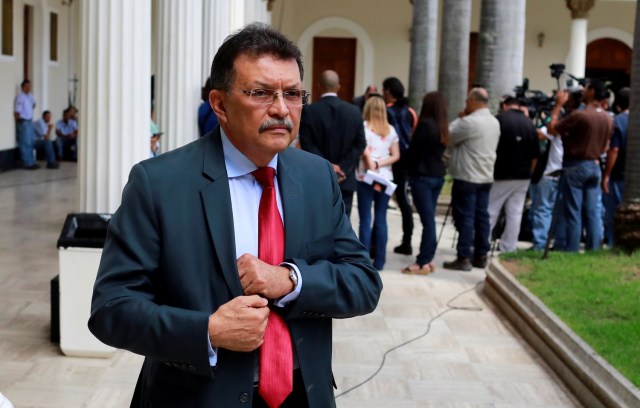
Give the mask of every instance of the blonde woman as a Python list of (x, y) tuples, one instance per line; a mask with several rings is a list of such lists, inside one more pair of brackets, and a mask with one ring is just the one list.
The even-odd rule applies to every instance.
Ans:
[[(360, 219), (359, 234), (360, 241), (370, 250), (372, 238), (372, 226), (375, 232), (376, 254), (373, 266), (378, 270), (383, 270), (386, 258), (387, 228), (386, 213), (390, 197), (379, 184), (367, 184), (363, 180), (368, 169), (389, 180), (393, 179), (391, 165), (400, 159), (399, 140), (394, 127), (388, 124), (386, 105), (381, 97), (373, 96), (368, 99), (363, 110), (365, 134), (367, 145), (361, 159), (357, 173), (358, 183), (357, 190), (358, 210)], [(373, 204), (374, 211), (373, 224), (371, 213)]]

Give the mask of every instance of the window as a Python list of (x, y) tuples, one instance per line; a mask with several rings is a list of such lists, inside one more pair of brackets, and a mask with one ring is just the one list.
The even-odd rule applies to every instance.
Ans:
[(13, 0), (2, 0), (2, 55), (13, 55)]
[(57, 39), (58, 27), (58, 15), (55, 13), (50, 13), (50, 61), (58, 61), (58, 49), (57, 45), (58, 43)]

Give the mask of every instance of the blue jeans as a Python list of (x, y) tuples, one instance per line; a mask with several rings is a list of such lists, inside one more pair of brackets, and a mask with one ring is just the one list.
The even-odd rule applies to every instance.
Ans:
[(53, 144), (50, 140), (38, 139), (34, 141), (34, 148), (39, 149), (45, 149), (46, 160), (49, 165), (57, 162), (56, 157), (54, 149)]
[(614, 217), (617, 207), (621, 204), (622, 200), (624, 183), (623, 180), (610, 180), (608, 185), (609, 193), (603, 195), (603, 200), (605, 209), (604, 228), (604, 234), (607, 240), (608, 245), (611, 249), (615, 244), (614, 233), (613, 225), (614, 227)]
[(581, 160), (577, 161), (564, 161), (563, 166), (563, 180), (560, 185), (562, 196), (562, 209), (559, 213), (559, 217), (564, 220), (565, 226), (566, 244), (558, 248), (570, 252), (575, 252), (579, 251), (583, 227), (582, 222), (583, 210), (585, 218), (585, 225), (587, 232), (587, 241), (584, 247), (589, 250), (598, 249), (602, 242), (601, 215), (599, 208), (601, 171), (599, 166), (594, 160)]
[(359, 231), (359, 238), (363, 245), (369, 250), (371, 249), (372, 227), (371, 212), (372, 204), (374, 208), (373, 226), (375, 231), (376, 256), (372, 265), (378, 270), (382, 270), (386, 260), (387, 228), (386, 214), (390, 197), (383, 192), (375, 191), (372, 185), (359, 181), (357, 186), (358, 206), (358, 211), (360, 220)]
[(58, 137), (56, 141), (57, 148), (58, 152), (58, 157), (62, 160), (64, 157), (64, 150), (71, 150), (71, 147), (73, 147), (72, 155), (74, 160), (77, 160), (77, 138), (63, 137)]
[[(533, 194), (531, 211), (532, 221), (533, 249), (539, 250), (543, 250), (546, 244), (551, 223), (554, 206), (556, 202), (556, 197), (558, 189), (558, 179), (545, 176), (544, 175), (535, 186), (535, 194)], [(534, 190), (534, 184), (530, 187)]]
[(419, 252), (416, 258), (416, 263), (421, 266), (433, 261), (436, 249), (436, 236), (435, 211), (437, 204), (437, 200), (444, 183), (444, 179), (424, 176), (418, 177), (410, 177), (410, 184), (414, 202), (419, 215), (423, 228)]
[(492, 183), (486, 183), (480, 184), (463, 181), (458, 179), (454, 179), (452, 190), (452, 206), (454, 223), (458, 233), (457, 254), (458, 258), (467, 258), (485, 256), (488, 252), (490, 247), (489, 243), (490, 227), (488, 208), (489, 194)]
[(28, 167), (35, 164), (35, 158), (33, 152), (35, 135), (32, 122), (25, 120), (19, 120), (16, 124), (16, 130), (21, 159), (23, 167)]

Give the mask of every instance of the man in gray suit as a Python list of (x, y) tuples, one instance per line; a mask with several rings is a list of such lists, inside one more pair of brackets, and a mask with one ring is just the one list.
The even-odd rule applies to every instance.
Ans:
[(355, 174), (355, 170), (366, 145), (362, 115), (358, 108), (352, 104), (341, 100), (336, 94), (340, 88), (339, 76), (335, 71), (327, 70), (320, 75), (320, 87), (322, 94), (320, 99), (314, 103), (303, 108), (301, 121), (299, 138), (302, 149), (318, 155), (331, 162), (339, 182), (347, 216), (350, 216), (354, 192), (357, 186)]
[[(303, 68), (299, 49), (281, 34), (264, 24), (252, 24), (230, 37), (220, 46), (212, 65), (212, 88), (209, 100), (221, 126), (191, 144), (133, 166), (119, 210), (112, 216), (95, 286), (89, 328), (102, 342), (146, 356), (131, 406), (158, 407), (335, 407), (331, 364), (332, 344), (332, 318), (346, 318), (374, 311), (383, 285), (346, 217), (333, 167), (325, 160), (289, 146), (297, 132), (306, 94), (302, 87)], [(292, 369), (286, 374), (289, 386), (282, 400), (274, 403), (261, 391), (272, 376), (263, 374), (262, 352), (287, 346), (289, 351), (278, 358)], [(278, 344), (268, 343), (266, 336), (274, 314), (289, 332)], [(270, 197), (270, 225), (278, 224), (280, 233), (263, 236), (263, 200)], [(280, 262), (265, 261), (262, 256), (265, 245), (281, 246)], [(270, 174), (270, 185), (260, 176)]]

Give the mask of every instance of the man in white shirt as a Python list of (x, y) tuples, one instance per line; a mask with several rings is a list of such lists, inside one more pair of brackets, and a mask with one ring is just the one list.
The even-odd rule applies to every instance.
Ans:
[(43, 149), (45, 152), (48, 169), (55, 169), (59, 168), (51, 138), (52, 130), (54, 126), (51, 122), (51, 114), (48, 110), (43, 112), (42, 117), (34, 123), (34, 132), (35, 136), (34, 141), (34, 148), (39, 150)]
[(21, 85), (21, 92), (16, 96), (14, 106), (14, 115), (16, 123), (16, 132), (23, 168), (30, 170), (38, 169), (39, 167), (35, 162), (33, 151), (34, 132), (32, 123), (33, 113), (36, 103), (31, 91), (31, 82), (26, 78)]

